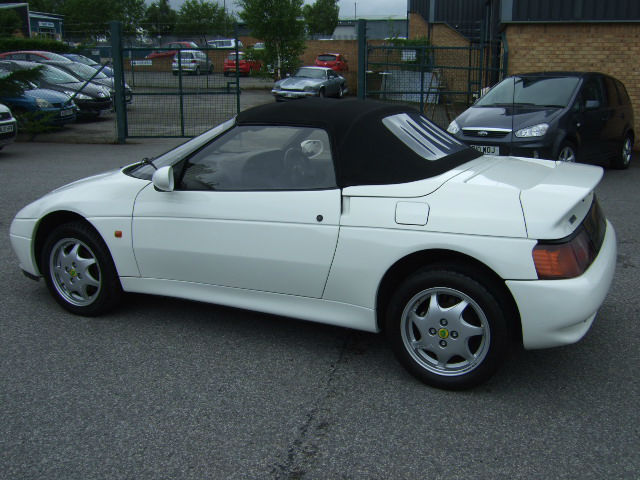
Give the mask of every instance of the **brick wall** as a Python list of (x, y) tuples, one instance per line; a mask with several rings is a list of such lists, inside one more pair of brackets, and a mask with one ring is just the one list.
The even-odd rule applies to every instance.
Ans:
[(598, 23), (596, 24), (533, 24), (507, 25), (506, 32), (509, 51), (508, 66), (508, 73), (513, 74), (547, 70), (582, 71), (597, 71), (611, 75), (624, 83), (632, 101), (635, 117), (636, 149), (639, 145), (640, 131), (640, 23)]

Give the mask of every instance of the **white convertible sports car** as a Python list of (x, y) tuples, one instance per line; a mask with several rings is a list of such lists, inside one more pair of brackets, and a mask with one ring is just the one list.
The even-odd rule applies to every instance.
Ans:
[(615, 230), (603, 215), (593, 192), (604, 172), (599, 167), (523, 158), (484, 156), (459, 142), (408, 107), (371, 101), (311, 99), (256, 107), (162, 155), (61, 187), (20, 210), (10, 227), (11, 242), (24, 272), (32, 278), (44, 277), (51, 294), (65, 309), (80, 315), (96, 316), (115, 306), (124, 291), (172, 296), (266, 312), (373, 332), (384, 331), (398, 359), (413, 375), (433, 386), (452, 389), (469, 388), (487, 379), (501, 365), (510, 344), (520, 343), (529, 350), (577, 342), (589, 329), (612, 283), (616, 258)]

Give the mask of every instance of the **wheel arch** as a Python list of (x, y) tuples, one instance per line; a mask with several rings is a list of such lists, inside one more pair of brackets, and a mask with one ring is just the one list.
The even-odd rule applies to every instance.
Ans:
[(427, 268), (447, 268), (463, 274), (470, 274), (489, 282), (494, 293), (498, 296), (497, 300), (505, 309), (512, 339), (522, 345), (522, 331), (520, 314), (515, 301), (504, 281), (495, 271), (485, 264), (468, 255), (455, 251), (443, 249), (417, 251), (400, 259), (387, 270), (379, 285), (376, 300), (376, 322), (379, 330), (384, 330), (384, 319), (389, 302), (397, 285), (405, 278), (420, 270)]
[(39, 221), (34, 234), (33, 251), (33, 257), (39, 272), (42, 273), (42, 263), (41, 253), (49, 234), (57, 227), (63, 224), (73, 222), (82, 222), (93, 230), (101, 238), (103, 237), (96, 228), (86, 218), (79, 214), (71, 211), (63, 210), (49, 213)]

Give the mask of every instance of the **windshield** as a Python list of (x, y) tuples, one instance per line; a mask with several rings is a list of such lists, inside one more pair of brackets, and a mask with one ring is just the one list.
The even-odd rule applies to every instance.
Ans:
[(325, 71), (323, 70), (305, 67), (303, 67), (296, 72), (294, 76), (297, 77), (302, 77), (316, 79), (325, 79)]
[(579, 77), (549, 77), (533, 76), (531, 77), (512, 77), (504, 80), (492, 89), (483, 97), (478, 100), (474, 106), (484, 106), (509, 105), (513, 104), (522, 105), (559, 107), (567, 107), (579, 82)]
[(78, 82), (77, 78), (57, 68), (47, 65), (43, 65), (42, 71), (43, 79), (48, 82), (55, 84), (76, 83)]
[(336, 61), (336, 56), (334, 55), (320, 55), (316, 58), (320, 61), (327, 62)]
[(77, 76), (83, 80), (88, 80), (94, 78), (102, 79), (107, 78), (104, 73), (100, 72), (96, 75), (96, 69), (80, 63), (72, 63), (64, 66), (71, 71)]
[(71, 53), (69, 57), (68, 58), (76, 62), (87, 65), (100, 65), (97, 62), (89, 58), (82, 55), (72, 54)]
[[(233, 53), (228, 56), (228, 60), (233, 61), (237, 60), (236, 59), (236, 55), (237, 54)], [(238, 54), (239, 60), (244, 60), (244, 55), (243, 53), (240, 53)]]

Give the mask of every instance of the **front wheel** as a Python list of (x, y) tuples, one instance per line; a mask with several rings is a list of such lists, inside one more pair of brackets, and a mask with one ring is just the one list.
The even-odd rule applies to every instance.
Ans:
[(623, 140), (621, 150), (617, 157), (614, 158), (611, 162), (611, 167), (615, 169), (626, 169), (629, 167), (631, 160), (633, 148), (633, 139), (631, 135), (627, 135)]
[(89, 226), (81, 222), (72, 222), (58, 227), (50, 234), (45, 243), (41, 258), (42, 271), (49, 291), (60, 305), (72, 313), (87, 316), (95, 316), (103, 313), (114, 307), (120, 299), (122, 291), (117, 273), (107, 247), (101, 237)]
[(573, 143), (565, 141), (561, 145), (559, 149), (558, 156), (557, 160), (567, 162), (573, 163), (577, 162), (577, 152), (576, 148)]
[(388, 306), (385, 327), (385, 331), (396, 356), (409, 372), (428, 385), (440, 388), (456, 390), (470, 388), (487, 380), (498, 368), (506, 355), (509, 336), (504, 312), (496, 298), (481, 282), (461, 272), (446, 269), (422, 270), (408, 278), (395, 292)]

